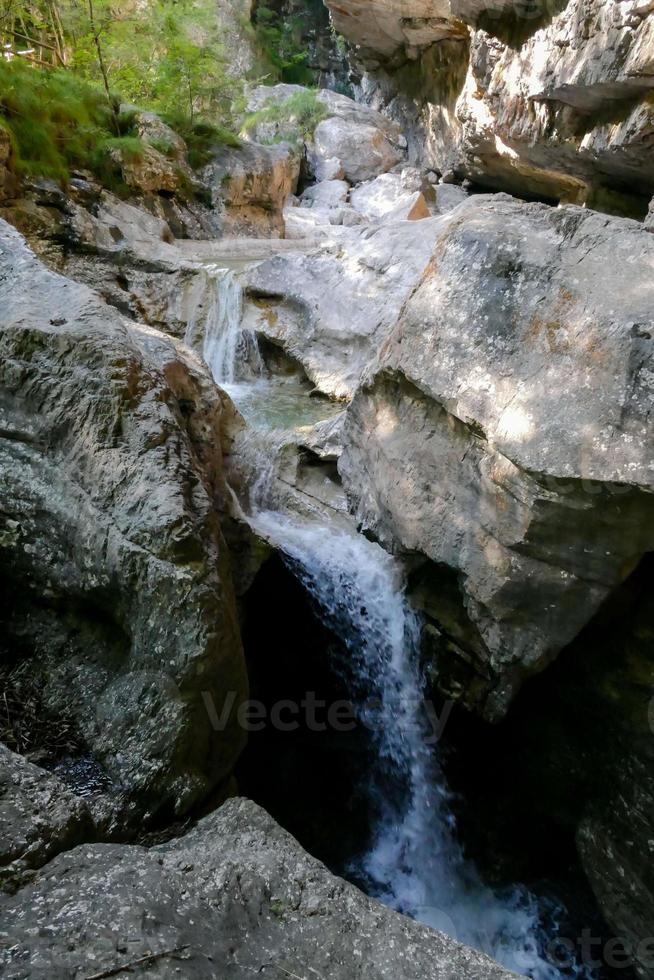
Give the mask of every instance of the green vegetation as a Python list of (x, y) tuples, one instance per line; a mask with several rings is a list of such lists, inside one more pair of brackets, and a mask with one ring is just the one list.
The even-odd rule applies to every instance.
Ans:
[[(318, 123), (328, 115), (328, 111), (324, 103), (317, 99), (317, 90), (308, 90), (296, 93), (281, 103), (274, 103), (259, 111), (248, 115), (243, 122), (243, 131), (250, 132), (263, 123), (274, 123), (279, 125), (279, 132), (278, 139), (296, 140), (309, 138), (313, 133)], [(286, 125), (289, 129), (285, 130)]]
[[(145, 150), (135, 129), (136, 111), (120, 112), (121, 100), (157, 112), (188, 142), (192, 166), (205, 161), (211, 146), (217, 143), (239, 144), (228, 128), (237, 84), (228, 74), (212, 0), (148, 0), (144, 3), (113, 3), (109, 0), (0, 0), (0, 125), (10, 133), (15, 150), (13, 166), (21, 173), (46, 176), (65, 183), (72, 168), (87, 169), (113, 180), (106, 172), (107, 153), (113, 148), (136, 160)], [(169, 156), (173, 145), (155, 147)]]
[(253, 18), (255, 37), (262, 54), (264, 61), (275, 80), (304, 85), (311, 85), (314, 81), (314, 72), (308, 67), (308, 55), (303, 37), (304, 17), (299, 13), (294, 16), (282, 15), (264, 2), (257, 5)]

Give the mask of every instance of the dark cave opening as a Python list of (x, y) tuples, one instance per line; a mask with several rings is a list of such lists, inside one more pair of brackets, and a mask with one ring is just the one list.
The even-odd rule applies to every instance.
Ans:
[[(617, 721), (607, 715), (601, 692), (603, 682), (588, 684), (589, 670), (606, 674), (619, 668), (616, 641), (640, 621), (654, 562), (650, 555), (607, 603), (578, 638), (544, 673), (528, 682), (504, 721), (492, 726), (458, 707), (451, 712), (437, 750), (453, 795), (452, 804), (462, 845), (490, 886), (501, 889), (520, 881), (554, 909), (563, 902), (568, 912), (559, 923), (559, 934), (577, 939), (587, 933), (608, 943), (615, 935), (602, 918), (576, 849), (576, 830), (584, 809), (592, 800), (610, 793), (610, 771), (615, 759), (608, 746), (620, 741)], [(371, 750), (368, 733), (362, 728), (340, 733), (325, 723), (327, 705), (348, 700), (349, 691), (336, 666), (346, 654), (338, 638), (323, 626), (307, 593), (277, 554), (264, 565), (244, 601), (244, 641), (251, 682), (251, 698), (262, 703), (266, 720), (260, 731), (252, 732), (237, 771), (240, 791), (260, 803), (313, 854), (346, 877), (350, 863), (368, 845), (374, 820), (363, 784)], [(284, 731), (270, 721), (272, 709), (281, 703), (297, 705), (297, 713), (286, 713)], [(634, 976), (630, 968), (612, 970), (604, 965), (595, 970), (593, 977)], [(307, 712), (307, 698), (322, 707)]]

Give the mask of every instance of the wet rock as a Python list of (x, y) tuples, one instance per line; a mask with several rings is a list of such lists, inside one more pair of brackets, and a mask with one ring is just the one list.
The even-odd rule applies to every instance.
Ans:
[[(602, 216), (584, 209), (528, 205), (502, 197), (474, 197), (438, 222), (433, 258), (348, 411), (340, 471), (362, 525), (392, 548), (425, 555), (438, 567), (455, 571), (460, 591), (459, 621), (468, 624), (462, 635), (449, 636), (478, 674), (481, 690), (472, 685), (461, 695), (490, 718), (502, 716), (524, 677), (543, 668), (581, 629), (602, 602), (652, 546), (654, 461), (647, 419), (651, 403), (654, 245), (639, 223)], [(439, 591), (436, 585), (429, 599), (438, 607)]]
[(218, 522), (218, 508), (227, 506), (228, 494), (222, 473), (222, 450), (234, 412), (199, 364), (162, 334), (127, 321), (89, 289), (44, 269), (15, 230), (2, 222), (0, 229), (1, 383), (3, 388), (0, 475), (3, 497), (0, 578), (9, 603), (3, 612), (3, 636), (14, 657), (30, 657), (49, 711), (73, 717), (92, 753), (106, 765), (109, 775), (148, 807), (182, 812), (218, 785), (229, 773), (242, 745), (242, 734), (233, 721), (215, 732), (205, 709), (203, 691), (220, 705), (229, 691), (242, 698), (246, 685), (226, 550)]
[[(437, 233), (437, 218), (416, 222), (399, 221), (359, 232), (348, 228), (338, 244), (308, 254), (290, 253), (276, 256), (248, 272), (247, 281), (251, 301), (246, 305), (244, 324), (280, 345), (301, 364), (310, 380), (323, 392), (340, 397), (350, 397), (356, 390), (365, 367), (375, 356), (385, 337), (395, 323), (403, 304), (419, 280), (429, 260)], [(312, 215), (315, 209), (301, 209)]]
[(289, 197), (296, 192), (300, 169), (300, 158), (296, 150), (288, 144), (265, 146), (244, 142), (240, 148), (222, 147), (215, 152), (214, 159), (201, 171), (202, 180), (211, 187), (215, 205), (224, 211), (223, 231), (226, 236), (247, 235), (257, 237), (284, 236), (283, 209)]
[(232, 799), (183, 837), (153, 849), (100, 845), (79, 847), (48, 865), (27, 888), (0, 903), (0, 937), (10, 939), (3, 954), (5, 975), (9, 980), (85, 970), (114, 971), (131, 965), (130, 974), (162, 977), (214, 978), (217, 970), (224, 980), (244, 980), (273, 966), (280, 972), (305, 977), (308, 965), (317, 975), (335, 980), (349, 980), (359, 972), (374, 980), (412, 980), (417, 976), (438, 980), (455, 976), (468, 980), (509, 980), (511, 975), (489, 958), (384, 907), (334, 875), (309, 855), (259, 807), (247, 800)]
[(90, 813), (83, 800), (78, 797), (59, 779), (0, 744), (0, 888), (14, 886), (26, 870), (40, 867), (57, 854), (93, 837), (93, 825)]

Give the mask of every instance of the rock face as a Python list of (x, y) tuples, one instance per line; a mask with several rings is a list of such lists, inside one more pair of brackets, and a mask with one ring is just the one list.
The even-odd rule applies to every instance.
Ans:
[(282, 143), (272, 146), (245, 143), (239, 148), (224, 147), (216, 151), (214, 159), (202, 172), (202, 178), (212, 189), (215, 205), (224, 210), (223, 232), (226, 236), (247, 235), (258, 237), (284, 237), (283, 209), (288, 197), (296, 191), (300, 170), (300, 156), (289, 144)]
[(27, 868), (40, 867), (57, 854), (93, 837), (93, 826), (91, 816), (84, 802), (76, 796), (58, 779), (0, 744), (0, 889)]
[(208, 793), (229, 773), (243, 741), (234, 721), (215, 732), (205, 709), (203, 691), (220, 706), (229, 691), (239, 700), (246, 686), (227, 556), (216, 513), (226, 498), (220, 453), (233, 412), (201, 367), (161, 334), (128, 322), (85, 287), (45, 270), (16, 232), (3, 222), (0, 226), (0, 381), (3, 390), (0, 471), (3, 501), (0, 574), (8, 603), (3, 614), (3, 635), (14, 656), (31, 658), (35, 675), (42, 678), (48, 710), (73, 717), (89, 747), (115, 780), (152, 808), (165, 807), (180, 812)]
[(403, 172), (384, 174), (371, 181), (361, 184), (353, 190), (350, 199), (353, 207), (369, 220), (374, 220), (395, 215), (400, 211), (404, 212), (402, 216), (409, 220), (415, 220), (428, 217), (430, 213), (422, 191), (420, 178), (416, 171), (410, 168)]
[[(502, 715), (524, 676), (541, 668), (581, 630), (607, 595), (654, 545), (654, 458), (648, 432), (653, 373), (654, 244), (639, 224), (575, 208), (553, 209), (501, 197), (473, 198), (439, 221), (431, 261), (347, 413), (340, 471), (361, 522), (391, 547), (429, 558), (434, 565), (416, 592), (437, 626), (439, 642), (477, 675), (462, 696), (492, 719)], [(459, 595), (459, 612), (452, 618), (450, 590)]]
[(654, 158), (652, 154), (654, 71), (654, 19), (651, 3), (634, 0), (573, 0), (555, 6), (460, 0), (428, 6), (418, 0), (400, 8), (383, 0), (364, 5), (339, 1), (330, 5), (339, 30), (361, 47), (360, 58), (369, 69), (361, 84), (364, 99), (409, 126), (410, 161), (442, 170), (450, 169), (491, 189), (581, 203), (587, 200), (593, 207), (641, 216), (654, 189)]
[(0, 127), (0, 202), (13, 192), (14, 179), (9, 167), (12, 154), (12, 146), (9, 134), (6, 130)]
[(78, 973), (79, 969), (117, 972), (131, 964), (130, 974), (166, 977), (246, 979), (275, 965), (277, 972), (306, 977), (309, 968), (320, 976), (343, 980), (362, 975), (375, 980), (447, 980), (455, 976), (464, 980), (508, 980), (513, 976), (481, 954), (387, 909), (328, 872), (324, 866), (310, 856), (262, 810), (249, 801), (234, 798), (184, 837), (151, 850), (135, 846), (84, 845), (50, 863), (32, 884), (0, 903), (0, 937), (8, 942), (4, 957), (4, 976), (11, 980)]
[(415, 222), (401, 221), (369, 230), (363, 235), (354, 235), (331, 247), (307, 254), (283, 254), (259, 265), (247, 273), (248, 292), (251, 298), (245, 310), (245, 325), (282, 347), (301, 364), (309, 378), (324, 392), (340, 397), (349, 397), (354, 393), (365, 368), (396, 321), (403, 305), (420, 278), (430, 258), (437, 233), (437, 218)]

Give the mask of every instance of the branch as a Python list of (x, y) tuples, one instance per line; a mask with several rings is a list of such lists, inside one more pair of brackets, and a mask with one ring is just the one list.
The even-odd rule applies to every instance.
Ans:
[(122, 972), (130, 971), (134, 967), (142, 965), (149, 965), (154, 962), (167, 956), (175, 956), (180, 953), (189, 948), (189, 943), (184, 945), (154, 953), (148, 954), (119, 966), (113, 967), (95, 974), (88, 976), (83, 980), (104, 980), (117, 975)]

